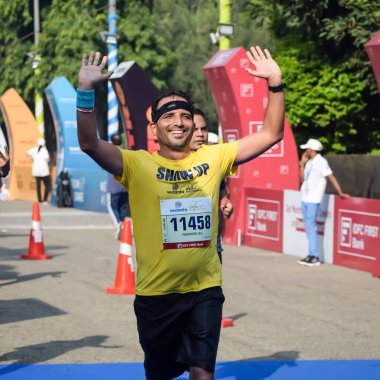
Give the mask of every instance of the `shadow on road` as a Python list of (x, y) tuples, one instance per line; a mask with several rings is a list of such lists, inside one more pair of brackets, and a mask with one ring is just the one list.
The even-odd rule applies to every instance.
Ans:
[(70, 351), (86, 347), (103, 348), (119, 348), (122, 346), (106, 346), (102, 344), (110, 337), (103, 335), (96, 336), (91, 336), (76, 340), (47, 342), (18, 348), (13, 351), (0, 356), (0, 361), (13, 361), (13, 363), (0, 369), (0, 376), (13, 372), (14, 372), (32, 364), (42, 363), (64, 354)]
[[(53, 278), (59, 278), (62, 274), (67, 273), (62, 271), (58, 272), (59, 271), (53, 272), (43, 272), (25, 275), (21, 275), (15, 271), (13, 271), (14, 266), (6, 265), (0, 265), (0, 288), (2, 287), (24, 282), (36, 280), (45, 277), (50, 276)], [(7, 280), (11, 280), (7, 282), (1, 282)]]
[(282, 367), (284, 366), (293, 367), (297, 366), (296, 360), (299, 358), (299, 352), (295, 351), (280, 351), (267, 356), (251, 358), (240, 361), (218, 363), (215, 373), (215, 378), (233, 380), (263, 380), (268, 378)]
[[(26, 254), (28, 251), (28, 243), (26, 240), (25, 247), (26, 248), (20, 248), (12, 249), (1, 247), (0, 248), (0, 259), (4, 261), (6, 260), (9, 261), (19, 261), (22, 254)], [(60, 245), (62, 246), (56, 245), (52, 245), (46, 246), (45, 244), (45, 252), (48, 254), (53, 255), (53, 258), (56, 257), (60, 256), (65, 254), (66, 253), (56, 254), (56, 250), (61, 250), (70, 248), (68, 246)]]
[(66, 314), (66, 312), (47, 303), (37, 299), (33, 298), (25, 298), (27, 299), (7, 300), (0, 300), (0, 324), (12, 323), (22, 321), (35, 319), (62, 315)]

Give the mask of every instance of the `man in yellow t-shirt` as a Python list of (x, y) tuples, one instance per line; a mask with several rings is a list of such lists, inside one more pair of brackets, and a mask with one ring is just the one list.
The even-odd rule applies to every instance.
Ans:
[(236, 155), (238, 142), (210, 147), (205, 146), (181, 160), (170, 160), (160, 156), (158, 152), (151, 154), (145, 151), (122, 151), (124, 169), (121, 181), (128, 189), (135, 236), (137, 257), (137, 277), (136, 294), (150, 296), (174, 293), (182, 293), (198, 291), (215, 286), (221, 286), (221, 266), (215, 253), (218, 229), (219, 192), (217, 188), (224, 176), (231, 171)]
[(253, 159), (283, 138), (284, 98), (281, 70), (268, 51), (256, 46), (251, 48), (247, 55), (253, 66), (244, 69), (251, 75), (267, 79), (269, 92), (267, 110), (262, 129), (258, 132), (231, 143), (202, 147), (195, 152), (191, 151), (190, 144), (194, 128), (194, 106), (186, 94), (176, 91), (167, 93), (158, 98), (152, 106), (152, 121), (149, 126), (159, 142), (160, 150), (152, 154), (142, 151), (125, 151), (98, 139), (94, 109), (94, 88), (96, 84), (109, 78), (111, 72), (102, 74), (107, 58), (91, 52), (88, 58), (84, 54), (78, 82), (77, 105), (78, 137), (81, 149), (128, 188), (135, 235), (137, 263), (137, 284), (134, 305), (140, 342), (145, 355), (144, 363), (146, 378), (150, 380), (167, 380), (175, 378), (185, 371), (189, 371), (192, 379), (213, 380), (224, 298), (221, 287), (221, 265), (215, 252), (218, 223), (219, 190), (222, 179), (238, 165)]

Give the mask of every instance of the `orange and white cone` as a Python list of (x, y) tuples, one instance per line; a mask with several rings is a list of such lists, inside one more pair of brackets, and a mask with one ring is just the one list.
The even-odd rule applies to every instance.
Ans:
[(105, 289), (107, 293), (116, 294), (135, 294), (135, 282), (134, 267), (132, 253), (132, 241), (131, 222), (129, 219), (125, 219), (122, 224), (121, 241), (118, 260), (114, 287)]
[(28, 252), (21, 255), (21, 259), (37, 260), (41, 260), (50, 259), (53, 257), (50, 255), (46, 255), (44, 245), (42, 232), (41, 227), (41, 222), (39, 204), (38, 202), (34, 202), (33, 206), (32, 217), (32, 224), (30, 232)]
[(231, 327), (234, 326), (234, 320), (231, 318), (222, 318), (221, 324), (221, 328)]

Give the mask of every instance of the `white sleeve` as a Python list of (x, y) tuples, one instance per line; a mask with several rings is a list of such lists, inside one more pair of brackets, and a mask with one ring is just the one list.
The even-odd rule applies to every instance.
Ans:
[(43, 154), (43, 158), (45, 159), (49, 159), (49, 154), (47, 150), (48, 149), (44, 149)]
[(327, 160), (325, 159), (323, 159), (323, 162), (321, 159), (320, 171), (323, 176), (326, 177), (332, 174), (333, 173), (332, 170), (329, 165)]
[(35, 148), (32, 148), (27, 151), (27, 155), (32, 157), (34, 154)]

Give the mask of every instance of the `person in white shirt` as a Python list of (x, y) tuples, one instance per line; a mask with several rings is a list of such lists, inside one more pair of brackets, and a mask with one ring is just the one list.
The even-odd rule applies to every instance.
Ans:
[(212, 132), (208, 132), (208, 140), (207, 144), (210, 145), (218, 144), (219, 142), (219, 136), (216, 134)]
[(2, 145), (0, 140), (0, 200), (6, 200), (9, 194), (6, 188), (6, 183), (2, 183), (2, 178), (8, 176), (10, 168), (10, 159), (8, 151), (8, 148), (4, 145)]
[(1, 146), (1, 143), (0, 145), (0, 179), (1, 177), (5, 177), (8, 175), (10, 168), (10, 159), (8, 151), (8, 148), (5, 146)]
[[(46, 142), (43, 138), (39, 138), (37, 142), (37, 147), (31, 148), (27, 153), (33, 160), (32, 170), (32, 174), (36, 179), (37, 190), (37, 194), (38, 202), (44, 204), (44, 205), (48, 204), (48, 199), (51, 189), (51, 181), (49, 168), (48, 164), (50, 160), (49, 154), (45, 146)], [(42, 190), (41, 185), (42, 181), (44, 184), (44, 195), (42, 199)]]
[(302, 156), (300, 165), (301, 196), (303, 220), (309, 245), (309, 252), (308, 256), (298, 261), (299, 264), (313, 267), (320, 265), (320, 259), (318, 246), (317, 227), (317, 219), (319, 207), (325, 192), (327, 181), (328, 178), (341, 198), (346, 198), (350, 196), (342, 192), (341, 188), (330, 167), (326, 159), (319, 153), (323, 148), (322, 144), (318, 140), (311, 138), (306, 144), (300, 145), (300, 149), (306, 149)]

